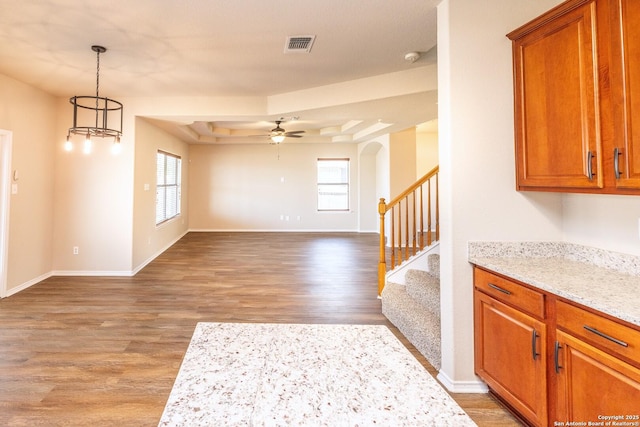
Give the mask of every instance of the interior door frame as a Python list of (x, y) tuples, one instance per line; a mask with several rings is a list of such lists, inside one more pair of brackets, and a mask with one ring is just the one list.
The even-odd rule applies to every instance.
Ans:
[(11, 191), (11, 175), (12, 135), (11, 131), (0, 129), (0, 298), (7, 297), (7, 277), (8, 255), (9, 220)]

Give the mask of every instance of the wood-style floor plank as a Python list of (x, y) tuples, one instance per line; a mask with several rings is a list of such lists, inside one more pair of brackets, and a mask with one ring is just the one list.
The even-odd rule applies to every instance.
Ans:
[[(423, 365), (435, 376), (433, 369), (381, 314), (381, 302), (376, 298), (378, 242), (376, 234), (336, 233), (190, 233), (133, 277), (52, 277), (0, 302), (0, 426), (155, 426), (158, 422), (197, 322), (343, 323), (350, 324), (384, 324), (390, 327)], [(510, 426), (521, 425), (489, 395), (453, 395), (479, 426)]]

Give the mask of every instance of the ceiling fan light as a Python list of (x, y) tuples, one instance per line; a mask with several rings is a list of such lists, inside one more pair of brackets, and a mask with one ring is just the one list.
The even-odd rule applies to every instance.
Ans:
[(274, 143), (278, 144), (284, 141), (285, 137), (284, 135), (273, 135), (272, 137), (271, 135), (271, 139)]

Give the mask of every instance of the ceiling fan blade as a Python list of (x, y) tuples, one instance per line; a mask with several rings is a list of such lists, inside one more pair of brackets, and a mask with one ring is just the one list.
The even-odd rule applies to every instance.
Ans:
[(276, 121), (276, 128), (272, 129), (269, 134), (257, 135), (248, 135), (251, 137), (264, 137), (273, 138), (279, 136), (290, 138), (301, 138), (306, 131), (304, 130), (289, 131), (285, 131), (285, 129), (281, 128), (280, 125), (283, 121)]

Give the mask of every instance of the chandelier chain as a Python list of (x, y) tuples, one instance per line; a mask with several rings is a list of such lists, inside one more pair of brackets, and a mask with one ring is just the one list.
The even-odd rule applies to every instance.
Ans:
[(96, 112), (98, 109), (99, 89), (99, 83), (100, 63), (100, 50), (96, 50), (97, 58), (97, 62), (96, 71), (97, 69), (96, 76)]

